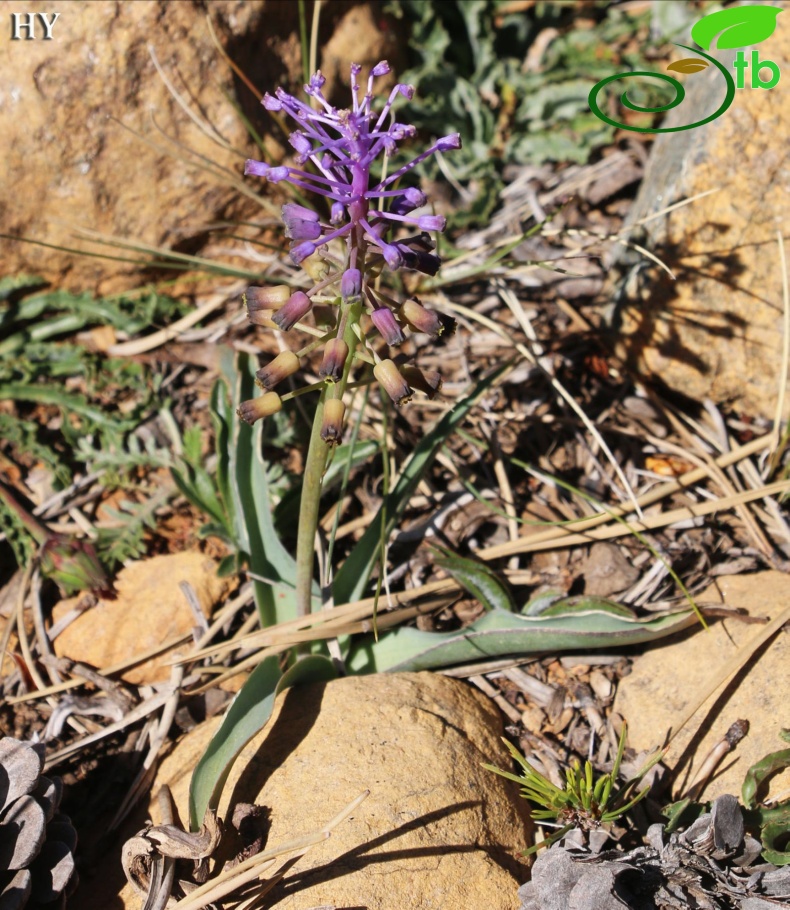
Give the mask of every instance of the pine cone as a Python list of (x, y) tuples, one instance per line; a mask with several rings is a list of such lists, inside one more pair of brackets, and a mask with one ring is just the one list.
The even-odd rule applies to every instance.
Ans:
[(61, 779), (42, 776), (43, 752), (36, 746), (7, 737), (0, 741), (0, 910), (45, 908), (52, 910), (65, 906), (66, 898), (73, 890), (77, 882), (73, 852), (76, 846), (76, 833), (67, 817), (57, 812), (62, 794)]

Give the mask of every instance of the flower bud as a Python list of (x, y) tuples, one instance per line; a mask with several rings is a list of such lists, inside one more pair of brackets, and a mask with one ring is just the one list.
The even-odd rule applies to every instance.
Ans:
[(411, 399), (412, 391), (392, 360), (387, 359), (380, 362), (373, 368), (374, 375), (384, 388), (391, 399), (400, 407)]
[(310, 311), (312, 304), (310, 298), (303, 291), (298, 291), (293, 293), (286, 303), (271, 317), (273, 321), (282, 331), (287, 331), (291, 328)]
[(414, 331), (428, 334), (437, 338), (443, 331), (442, 323), (436, 313), (427, 309), (414, 299), (407, 299), (400, 308), (400, 315)]
[(412, 187), (403, 191), (402, 195), (396, 198), (391, 207), (391, 213), (398, 215), (405, 215), (418, 208), (425, 205), (427, 201), (426, 195), (419, 190)]
[(286, 236), (291, 239), (298, 240), (313, 240), (319, 238), (322, 232), (319, 222), (319, 217), (317, 213), (306, 207), (293, 203), (287, 203), (282, 208), (282, 216), (286, 229)]
[(257, 398), (245, 401), (241, 403), (237, 410), (238, 416), (247, 423), (251, 425), (258, 420), (269, 416), (281, 410), (282, 406), (282, 401), (279, 395), (274, 392), (266, 392), (265, 394)]
[(342, 437), (343, 422), (345, 411), (345, 407), (341, 399), (327, 399), (324, 404), (323, 417), (321, 431), (321, 438), (329, 445), (337, 445), (340, 441)]
[(401, 344), (404, 339), (402, 331), (396, 320), (394, 315), (390, 309), (386, 307), (381, 307), (371, 312), (371, 318), (375, 327), (385, 340), (386, 344), (392, 346)]
[(383, 244), (381, 248), (383, 257), (390, 269), (395, 270), (399, 269), (403, 264), (403, 257), (397, 246), (390, 244)]
[(456, 133), (444, 137), (438, 140), (435, 147), (440, 151), (446, 151), (461, 148), (461, 139), (460, 134)]
[(349, 348), (345, 341), (339, 338), (332, 338), (325, 346), (323, 359), (319, 372), (319, 377), (331, 382), (335, 382), (339, 381), (343, 374), (347, 357), (349, 353)]
[(298, 371), (300, 366), (299, 358), (292, 351), (285, 351), (276, 356), (267, 366), (257, 371), (256, 375), (258, 383), (265, 389), (270, 390), (284, 379)]
[(62, 593), (67, 595), (86, 590), (90, 590), (100, 595), (113, 597), (114, 593), (112, 585), (106, 575), (93, 546), (88, 541), (62, 534), (53, 534), (46, 539), (40, 552), (40, 566), (42, 574), (56, 582)]
[(330, 220), (331, 224), (336, 225), (343, 223), (345, 216), (345, 206), (340, 202), (334, 202), (331, 207)]
[(378, 62), (370, 71), (371, 76), (376, 77), (382, 76), (388, 74), (391, 70), (389, 63), (386, 60)]
[(357, 298), (361, 295), (362, 281), (362, 276), (359, 269), (347, 269), (343, 274), (341, 280), (341, 295), (344, 299)]
[(291, 248), (290, 256), (295, 265), (299, 265), (305, 259), (313, 255), (317, 248), (316, 244), (306, 240)]
[(420, 230), (444, 232), (446, 225), (446, 217), (435, 215), (426, 215), (418, 217), (417, 221), (417, 225)]
[(249, 287), (243, 295), (242, 300), (247, 309), (249, 321), (255, 325), (268, 325), (273, 311), (283, 306), (287, 301), (292, 293), (292, 289), (285, 285), (266, 287)]
[(404, 378), (411, 387), (426, 394), (431, 401), (440, 390), (442, 385), (442, 377), (437, 371), (423, 371), (413, 366), (403, 366), (402, 371)]

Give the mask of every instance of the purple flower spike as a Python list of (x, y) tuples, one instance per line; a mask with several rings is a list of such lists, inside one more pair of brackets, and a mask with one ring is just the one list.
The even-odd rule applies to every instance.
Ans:
[(404, 339), (402, 331), (396, 320), (394, 315), (391, 310), (385, 307), (382, 307), (374, 310), (371, 314), (371, 318), (376, 328), (384, 339), (387, 345), (394, 346), (401, 344)]
[(296, 291), (289, 299), (286, 304), (273, 314), (272, 320), (281, 330), (286, 331), (290, 329), (308, 313), (312, 305), (310, 298), (303, 291)]
[[(352, 109), (334, 108), (323, 95), (324, 77), (318, 71), (305, 87), (307, 95), (317, 102), (314, 107), (279, 88), (274, 96), (266, 94), (263, 103), (268, 110), (285, 112), (297, 125), (289, 140), (297, 154), (295, 167), (273, 167), (263, 162), (248, 161), (245, 170), (247, 174), (263, 177), (271, 183), (286, 180), (298, 189), (324, 196), (331, 205), (331, 223), (338, 230), (325, 234), (308, 225), (318, 224), (318, 219), (301, 213), (286, 216), (286, 225), (292, 239), (301, 241), (290, 253), (296, 265), (333, 239), (344, 237), (349, 251), (355, 248), (364, 256), (364, 247), (371, 242), (379, 247), (388, 268), (395, 270), (404, 266), (404, 256), (400, 246), (383, 238), (393, 226), (382, 221), (391, 213), (396, 221), (425, 203), (425, 196), (417, 189), (392, 190), (387, 188), (417, 164), (436, 152), (459, 147), (460, 140), (457, 134), (446, 137), (380, 182), (371, 181), (371, 170), (380, 154), (393, 154), (401, 142), (415, 134), (413, 126), (394, 121), (393, 103), (400, 97), (412, 98), (413, 86), (399, 84), (393, 87), (379, 112), (374, 111), (373, 80), (390, 72), (389, 64), (382, 60), (371, 69), (364, 97), (358, 81), (360, 66), (351, 65)], [(424, 230), (440, 230), (443, 221), (436, 216), (424, 216)], [(393, 197), (393, 206), (389, 214), (377, 201)], [(309, 159), (316, 170), (310, 171), (300, 168)], [(356, 262), (356, 256), (346, 261)]]

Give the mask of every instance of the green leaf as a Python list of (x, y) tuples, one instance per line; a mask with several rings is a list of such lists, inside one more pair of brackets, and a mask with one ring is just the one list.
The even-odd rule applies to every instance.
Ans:
[(710, 50), (717, 35), (721, 36), (715, 47), (719, 50), (739, 48), (761, 42), (771, 36), (776, 28), (778, 15), (782, 8), (759, 5), (747, 5), (726, 8), (703, 17), (691, 28), (691, 37), (701, 47), (706, 50)]
[(484, 606), (487, 610), (498, 609), (509, 612), (514, 611), (514, 605), (509, 592), (504, 584), (490, 567), (485, 564), (472, 560), (452, 555), (435, 560), (435, 564), (446, 571), (470, 594)]
[(443, 444), (467, 415), (482, 394), (504, 373), (508, 365), (503, 365), (478, 382), (469, 394), (454, 405), (421, 440), (404, 466), (398, 480), (368, 527), (336, 575), (333, 588), (335, 605), (340, 605), (358, 600), (364, 592), (380, 551), (381, 539), (388, 540), (419, 483)]
[(773, 774), (790, 766), (790, 749), (779, 751), (769, 754), (754, 764), (747, 770), (742, 787), (742, 800), (745, 806), (750, 809), (754, 808), (756, 804), (756, 795), (761, 783)]
[(220, 726), (194, 770), (190, 786), (189, 805), (191, 830), (198, 831), (207, 807), (216, 808), (233, 763), (240, 752), (253, 737), (265, 727), (271, 716), (276, 696), (287, 688), (303, 684), (326, 681), (335, 678), (337, 674), (332, 661), (320, 655), (310, 655), (299, 660), (284, 674), (280, 673), (278, 655), (267, 657), (252, 673), (232, 703)]
[[(767, 861), (777, 866), (782, 866), (790, 864), (790, 849), (787, 843), (788, 834), (790, 830), (790, 811), (782, 821), (772, 822), (764, 826), (761, 830), (761, 835), (760, 839), (763, 846), (762, 857)], [(784, 846), (784, 850), (779, 849), (776, 843), (781, 840)]]
[(600, 606), (578, 614), (573, 613), (546, 618), (542, 615), (535, 617), (521, 615), (498, 609), (492, 610), (462, 630), (442, 633), (422, 631), (412, 627), (401, 627), (381, 635), (377, 642), (371, 634), (353, 643), (346, 661), (349, 671), (354, 673), (419, 671), (509, 656), (579, 649), (609, 648), (655, 640), (689, 627), (695, 623), (694, 613), (690, 610), (645, 619), (627, 618)]
[[(255, 395), (255, 362), (246, 354), (235, 355), (231, 348), (226, 348), (221, 351), (220, 370), (228, 386), (222, 385), (212, 396), (212, 404), (216, 411), (218, 468), (217, 480), (224, 503), (231, 515), (240, 549), (249, 555), (251, 571), (275, 582), (271, 584), (254, 581), (255, 599), (263, 627), (293, 618), (296, 610), (294, 592), (296, 568), (293, 558), (283, 545), (275, 531), (272, 516), (273, 505), (269, 493), (266, 465), (263, 456), (263, 420), (251, 427), (237, 416), (233, 405)], [(226, 389), (235, 388), (232, 404)]]

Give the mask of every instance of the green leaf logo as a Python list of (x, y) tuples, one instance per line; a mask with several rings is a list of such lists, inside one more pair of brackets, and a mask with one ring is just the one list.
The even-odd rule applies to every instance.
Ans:
[(732, 7), (707, 15), (694, 25), (691, 30), (691, 37), (698, 45), (706, 50), (710, 49), (716, 36), (720, 36), (715, 49), (732, 49), (758, 43), (771, 36), (776, 28), (776, 18), (783, 8), (757, 5), (746, 5), (737, 7)]
[(709, 66), (708, 62), (697, 58), (685, 58), (674, 62), (667, 66), (667, 70), (686, 74), (700, 72)]

